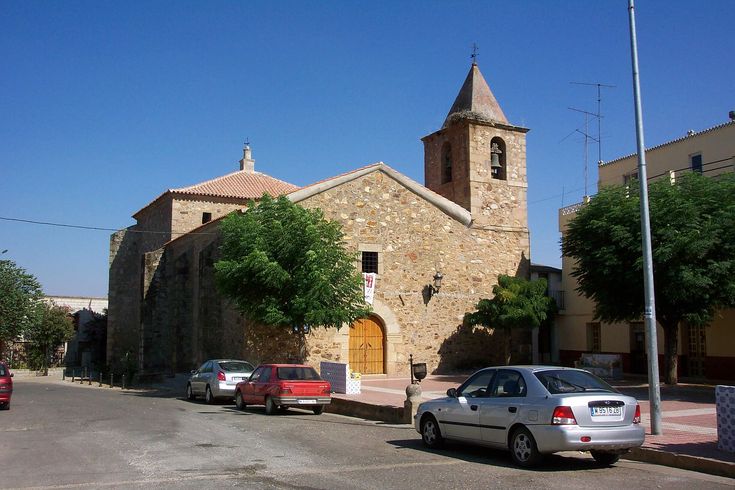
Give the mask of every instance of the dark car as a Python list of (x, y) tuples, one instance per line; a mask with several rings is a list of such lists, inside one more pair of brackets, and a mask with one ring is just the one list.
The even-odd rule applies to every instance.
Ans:
[(12, 381), (13, 374), (4, 362), (0, 361), (0, 409), (9, 409), (11, 399), (13, 390), (13, 379)]

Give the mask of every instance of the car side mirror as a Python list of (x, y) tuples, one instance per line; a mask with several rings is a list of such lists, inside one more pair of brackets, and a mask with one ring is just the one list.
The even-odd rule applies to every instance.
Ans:
[(446, 393), (448, 397), (455, 398), (457, 397), (457, 392), (456, 388), (449, 388)]
[(191, 373), (192, 375), (197, 374), (198, 371), (196, 370), (192, 370)]
[(11, 372), (10, 377), (14, 377), (14, 373), (12, 373)]

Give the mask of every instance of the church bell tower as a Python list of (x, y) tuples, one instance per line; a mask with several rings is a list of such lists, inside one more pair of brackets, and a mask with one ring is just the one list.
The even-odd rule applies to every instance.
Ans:
[(464, 207), (472, 213), (473, 227), (512, 232), (519, 232), (528, 236), (527, 210), (526, 135), (528, 129), (510, 124), (475, 62), (473, 62), (469, 72), (447, 116), (441, 129), (423, 138), (425, 157), (425, 183), (426, 187)]

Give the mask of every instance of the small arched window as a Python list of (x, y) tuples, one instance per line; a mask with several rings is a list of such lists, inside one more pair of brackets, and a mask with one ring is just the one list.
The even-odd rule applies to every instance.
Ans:
[(506, 146), (502, 138), (498, 137), (494, 137), (491, 141), (491, 147), (490, 154), (491, 152), (490, 167), (492, 178), (500, 180), (507, 180), (506, 151)]
[(441, 184), (447, 183), (452, 181), (452, 160), (453, 162), (451, 144), (446, 141), (442, 147), (441, 170)]

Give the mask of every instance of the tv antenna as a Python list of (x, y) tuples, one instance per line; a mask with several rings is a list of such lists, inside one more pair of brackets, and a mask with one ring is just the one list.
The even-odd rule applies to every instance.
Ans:
[(597, 140), (598, 144), (598, 165), (602, 163), (601, 152), (601, 120), (602, 116), (601, 109), (601, 88), (614, 88), (617, 86), (613, 85), (605, 84), (598, 82), (588, 83), (590, 82), (576, 82), (572, 81), (571, 84), (580, 85), (593, 86), (597, 86), (597, 114), (591, 114), (597, 117), (598, 123), (598, 136)]
[(599, 147), (599, 138), (597, 139), (591, 136), (588, 131), (588, 125), (589, 117), (591, 116), (598, 117), (598, 122), (601, 117), (597, 114), (579, 109), (569, 107), (568, 109), (585, 114), (585, 120), (584, 131), (577, 129), (571, 134), (577, 132), (583, 135), (585, 139), (584, 140), (584, 195), (585, 199), (589, 195), (588, 192), (588, 143), (590, 139), (597, 142)]

